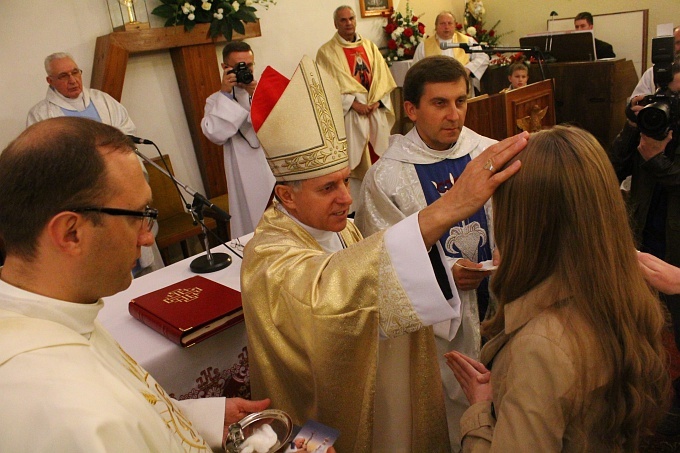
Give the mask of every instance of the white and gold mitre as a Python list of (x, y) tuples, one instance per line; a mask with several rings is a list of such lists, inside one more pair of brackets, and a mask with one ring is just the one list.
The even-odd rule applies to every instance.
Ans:
[(251, 109), (251, 119), (258, 138), (266, 154), (269, 165), (277, 181), (292, 181), (308, 179), (333, 173), (348, 166), (347, 145), (340, 92), (334, 80), (308, 56), (304, 56), (290, 80), (269, 66), (263, 72), (252, 100)]

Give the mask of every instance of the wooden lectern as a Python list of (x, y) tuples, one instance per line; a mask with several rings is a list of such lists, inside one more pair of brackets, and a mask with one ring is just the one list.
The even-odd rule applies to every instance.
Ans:
[[(620, 59), (589, 62), (555, 63), (544, 65), (546, 77), (554, 79), (555, 113), (557, 123), (571, 123), (590, 131), (606, 150), (625, 124), (625, 107), (628, 99), (637, 84), (638, 78), (632, 61)], [(488, 69), (481, 80), (483, 93), (497, 93), (508, 85), (506, 67)], [(529, 80), (541, 80), (541, 74), (537, 64), (531, 64), (529, 72)]]
[(555, 108), (553, 79), (539, 82), (506, 92), (492, 95), (484, 95), (473, 98), (468, 103), (465, 125), (476, 132), (487, 137), (502, 140), (522, 131), (517, 125), (518, 120), (533, 117), (537, 120), (536, 112), (547, 108), (543, 117), (539, 120), (540, 127), (545, 128), (555, 125)]
[[(200, 125), (203, 115), (206, 98), (220, 89), (221, 79), (215, 44), (226, 40), (222, 37), (212, 39), (208, 35), (209, 24), (199, 24), (190, 32), (186, 32), (182, 26), (115, 32), (97, 38), (91, 83), (91, 87), (105, 92), (120, 102), (128, 59), (130, 55), (153, 51), (169, 50), (171, 55), (194, 148), (207, 197), (211, 199), (227, 192), (222, 146), (211, 143), (203, 134)], [(259, 22), (246, 24), (246, 35), (241, 35), (234, 33), (233, 40), (240, 40), (261, 35)]]

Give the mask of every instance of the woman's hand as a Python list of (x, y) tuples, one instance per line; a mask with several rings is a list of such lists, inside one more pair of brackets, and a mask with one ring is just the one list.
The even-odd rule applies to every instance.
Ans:
[(460, 384), (470, 404), (474, 404), (483, 401), (492, 401), (492, 387), (490, 383), (491, 372), (481, 363), (462, 354), (455, 351), (450, 351), (443, 356), (447, 359), (447, 364), (452, 370), (456, 378)]

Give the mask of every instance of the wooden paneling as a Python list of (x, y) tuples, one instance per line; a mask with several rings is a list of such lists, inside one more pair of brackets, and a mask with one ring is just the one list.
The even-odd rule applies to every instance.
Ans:
[[(106, 92), (120, 102), (121, 98), (128, 58), (136, 54), (155, 51), (170, 51), (200, 171), (208, 198), (219, 196), (227, 192), (224, 164), (221, 147), (213, 144), (202, 134), (200, 123), (203, 116), (205, 101), (210, 94), (219, 90), (221, 77), (215, 49), (215, 43), (226, 42), (223, 37), (213, 39), (208, 37), (209, 24), (199, 24), (190, 32), (185, 32), (182, 26), (114, 32), (97, 38), (91, 83), (91, 87)], [(246, 24), (246, 35), (234, 34), (232, 40), (240, 40), (261, 35), (260, 24), (256, 22)]]

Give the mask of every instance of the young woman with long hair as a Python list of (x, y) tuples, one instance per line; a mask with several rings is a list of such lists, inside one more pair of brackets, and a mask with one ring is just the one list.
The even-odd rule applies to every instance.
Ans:
[(464, 450), (541, 451), (636, 451), (641, 435), (650, 432), (663, 412), (670, 391), (667, 358), (661, 340), (664, 317), (659, 301), (645, 282), (637, 261), (635, 246), (616, 176), (604, 150), (590, 133), (574, 127), (558, 126), (531, 135), (526, 148), (515, 158), (521, 161), (521, 170), (497, 189), (493, 197), (494, 227), (501, 262), (490, 284), (500, 306), (495, 317), (483, 325), (483, 333), (490, 339), (481, 352), (481, 363), (454, 352), (446, 354), (448, 362), (472, 404), (461, 420)]

